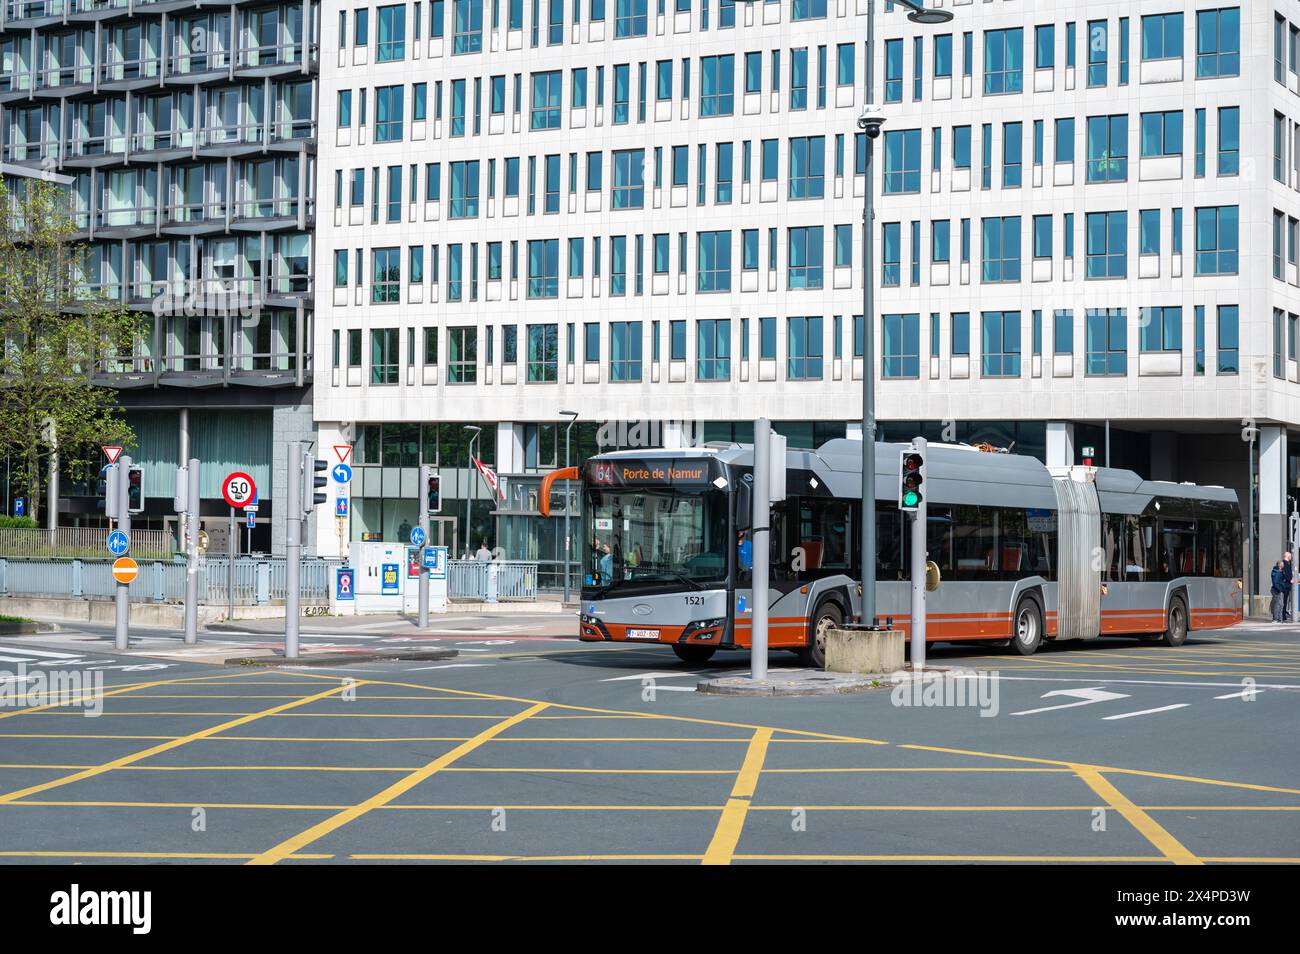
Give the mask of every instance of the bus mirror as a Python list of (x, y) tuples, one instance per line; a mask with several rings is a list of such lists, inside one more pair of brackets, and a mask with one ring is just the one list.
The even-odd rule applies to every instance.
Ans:
[(941, 573), (940, 568), (936, 562), (932, 561), (927, 561), (925, 569), (925, 587), (927, 592), (933, 592), (937, 590), (941, 582)]
[(742, 480), (737, 482), (736, 505), (736, 529), (740, 531), (749, 529), (752, 523), (752, 498), (751, 485), (747, 482)]

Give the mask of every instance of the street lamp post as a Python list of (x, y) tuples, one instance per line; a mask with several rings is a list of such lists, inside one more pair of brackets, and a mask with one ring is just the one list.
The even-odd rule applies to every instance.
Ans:
[[(570, 569), (571, 555), (570, 520), (570, 494), (566, 487), (565, 492), (564, 545), (564, 602), (568, 602), (570, 594)], [(577, 411), (561, 410), (561, 415), (570, 417), (565, 433), (565, 468), (570, 467), (570, 430), (579, 416)]]
[(476, 484), (471, 476), (474, 469), (474, 448), (482, 429), (477, 426), (469, 425), (464, 428), (473, 434), (469, 444), (467, 458), (466, 515), (465, 532), (465, 552), (468, 558), (471, 553), (471, 540), (470, 536), (472, 493), (473, 488)]
[[(862, 555), (860, 624), (873, 627), (876, 620), (876, 531), (875, 450), (876, 432), (874, 378), (874, 197), (873, 164), (874, 140), (880, 136), (884, 120), (883, 114), (874, 106), (874, 16), (875, 0), (868, 0), (865, 105), (857, 124), (865, 134), (864, 206), (862, 232), (863, 240), (863, 300), (862, 333), (863, 344), (862, 477), (861, 499), (862, 520), (861, 539)], [(944, 10), (929, 9), (911, 0), (895, 0), (909, 9), (908, 20), (920, 24), (937, 24), (952, 21), (952, 13)]]

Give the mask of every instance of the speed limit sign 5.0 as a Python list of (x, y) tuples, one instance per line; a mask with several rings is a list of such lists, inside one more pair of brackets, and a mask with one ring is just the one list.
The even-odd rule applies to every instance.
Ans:
[(222, 486), (222, 494), (228, 504), (233, 508), (242, 508), (256, 498), (256, 486), (251, 476), (243, 472), (233, 472), (224, 479)]

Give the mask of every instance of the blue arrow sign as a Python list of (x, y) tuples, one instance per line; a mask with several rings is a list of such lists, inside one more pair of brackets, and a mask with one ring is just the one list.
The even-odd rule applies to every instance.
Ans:
[(114, 530), (107, 536), (107, 548), (112, 555), (119, 557), (124, 555), (128, 552), (130, 544), (128, 535), (124, 532), (120, 530)]
[(346, 484), (351, 481), (353, 474), (352, 468), (348, 465), (344, 463), (340, 463), (333, 466), (332, 473), (335, 481), (340, 484)]
[(424, 545), (426, 538), (425, 531), (419, 527), (415, 527), (411, 530), (410, 537), (410, 543), (414, 546), (419, 547)]

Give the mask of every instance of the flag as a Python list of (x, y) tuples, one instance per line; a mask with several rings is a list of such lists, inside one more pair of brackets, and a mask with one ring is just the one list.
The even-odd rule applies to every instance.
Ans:
[(477, 458), (472, 458), (472, 461), (479, 471), (484, 481), (492, 492), (495, 497), (500, 497), (499, 481), (497, 475), (493, 469)]

